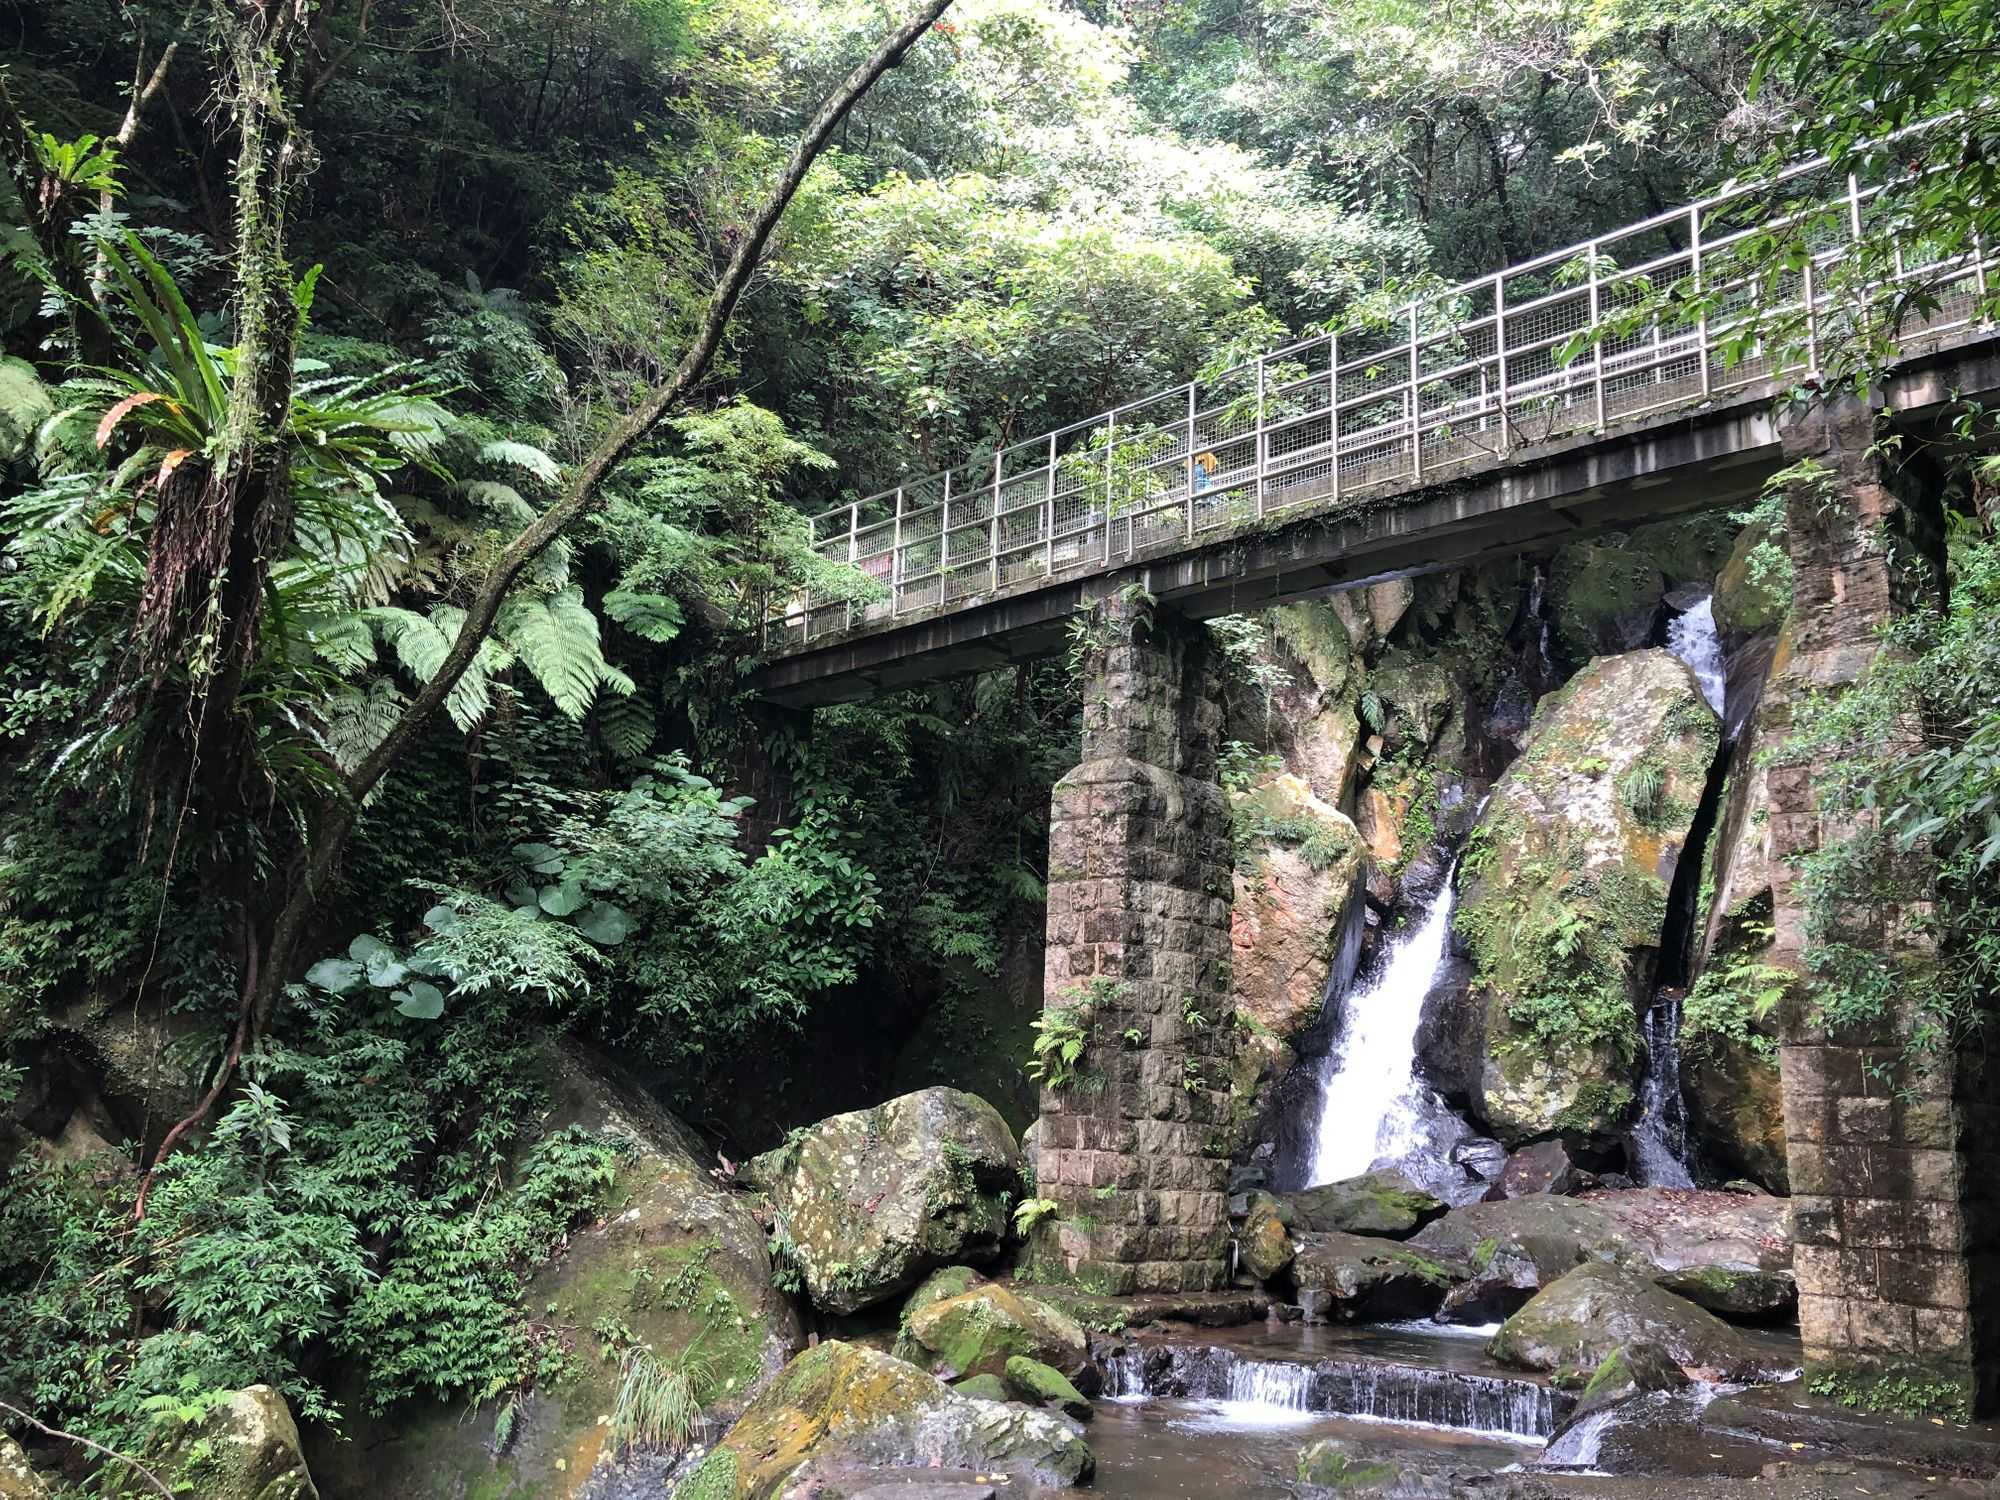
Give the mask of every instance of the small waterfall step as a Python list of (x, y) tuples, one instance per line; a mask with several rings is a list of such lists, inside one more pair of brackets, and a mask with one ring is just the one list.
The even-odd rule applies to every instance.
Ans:
[(1238, 1403), (1289, 1413), (1350, 1417), (1534, 1440), (1547, 1439), (1575, 1406), (1573, 1396), (1532, 1379), (1432, 1368), (1367, 1357), (1337, 1357), (1308, 1361), (1267, 1360), (1215, 1345), (1151, 1342), (1130, 1344), (1107, 1360), (1105, 1395), (1115, 1399), (1155, 1397)]

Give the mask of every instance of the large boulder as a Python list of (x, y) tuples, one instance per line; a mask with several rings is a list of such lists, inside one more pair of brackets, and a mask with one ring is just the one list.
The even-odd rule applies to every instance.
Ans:
[(1331, 600), (1307, 600), (1270, 611), (1278, 685), (1243, 732), (1277, 751), (1290, 771), (1304, 779), (1314, 796), (1328, 806), (1344, 806), (1358, 769), (1362, 725), (1355, 705), (1364, 671), (1353, 634)]
[[(1543, 1195), (1478, 1203), (1451, 1210), (1410, 1240), (1411, 1248), (1449, 1262), (1467, 1262), (1497, 1304), (1505, 1304), (1507, 1292), (1519, 1294), (1545, 1287), (1582, 1263), (1604, 1263), (1636, 1271), (1713, 1310), (1755, 1319), (1783, 1315), (1794, 1304), (1788, 1204), (1782, 1199), (1650, 1188), (1566, 1198)], [(1475, 1294), (1453, 1292), (1461, 1301)]]
[(1281, 1274), (1291, 1265), (1296, 1253), (1296, 1247), (1291, 1237), (1288, 1211), (1277, 1200), (1259, 1195), (1250, 1209), (1238, 1234), (1242, 1267), (1258, 1281), (1268, 1281)]
[(1605, 543), (1576, 543), (1560, 551), (1551, 570), (1551, 616), (1555, 649), (1568, 661), (1581, 664), (1593, 657), (1629, 652), (1645, 647), (1652, 637), (1668, 585), (1660, 567), (1643, 554)]
[(801, 1354), (787, 1366), (718, 1443), (672, 1490), (673, 1500), (764, 1500), (780, 1494), (815, 1493), (830, 1475), (867, 1469), (938, 1467), (996, 1472), (1030, 1484), (1064, 1488), (1090, 1479), (1095, 1465), (1087, 1445), (1061, 1417), (1022, 1406), (966, 1397), (903, 1360), (840, 1341), (825, 1341)]
[[(303, 1458), (298, 1427), (282, 1395), (268, 1385), (254, 1385), (234, 1393), (203, 1420), (153, 1442), (142, 1455), (146, 1467), (175, 1488), (199, 1495), (204, 1500), (318, 1500), (319, 1492)], [(113, 1466), (106, 1472), (113, 1493), (126, 1498), (157, 1491), (132, 1471)]]
[(1337, 1231), (1351, 1234), (1404, 1240), (1446, 1211), (1447, 1205), (1393, 1169), (1381, 1169), (1337, 1182), (1297, 1191), (1285, 1197), (1296, 1227), (1313, 1231)]
[(1052, 1366), (1069, 1379), (1095, 1390), (1098, 1382), (1085, 1330), (1075, 1319), (1047, 1303), (997, 1283), (987, 1283), (955, 1296), (931, 1302), (907, 1317), (899, 1350), (930, 1370), (951, 1379), (980, 1374), (1004, 1375), (1009, 1358), (1021, 1356)]
[(1581, 1384), (1619, 1347), (1642, 1342), (1660, 1348), (1689, 1375), (1710, 1380), (1755, 1380), (1781, 1378), (1787, 1368), (1728, 1324), (1637, 1271), (1595, 1262), (1577, 1267), (1543, 1289), (1507, 1321), (1489, 1343), (1489, 1354), (1504, 1364), (1553, 1374), (1559, 1379)]
[(1333, 1317), (1341, 1321), (1398, 1319), (1428, 1316), (1438, 1308), (1448, 1290), (1467, 1273), (1464, 1263), (1456, 1257), (1446, 1257), (1385, 1240), (1335, 1232), (1299, 1234), (1291, 1272), (1302, 1295), (1314, 1292)]
[(1716, 752), (1720, 727), (1687, 666), (1663, 650), (1595, 659), (1563, 688), (1542, 701), (1526, 750), (1499, 781), (1470, 839), (1461, 864), (1461, 893), (1454, 926), (1476, 969), (1475, 992), (1484, 1015), (1484, 1061), (1474, 1113), (1493, 1135), (1511, 1146), (1556, 1133), (1611, 1130), (1632, 1103), (1640, 1054), (1638, 1015), (1651, 993), (1670, 887)]
[(558, 1385), (466, 1412), (460, 1405), (414, 1403), (385, 1419), (351, 1418), (347, 1442), (312, 1428), (312, 1464), (334, 1495), (381, 1493), (414, 1500), (452, 1500), (469, 1493), (562, 1500), (582, 1494), (594, 1471), (664, 1472), (669, 1462), (657, 1454), (620, 1462), (600, 1417), (616, 1407), (621, 1374), (617, 1356), (628, 1342), (648, 1347), (661, 1365), (672, 1369), (688, 1354), (701, 1374), (695, 1393), (712, 1420), (729, 1420), (804, 1342), (797, 1311), (775, 1286), (767, 1238), (745, 1195), (723, 1188), (706, 1168), (714, 1153), (614, 1065), (572, 1042), (545, 1046), (537, 1064), (549, 1103), (539, 1134), (574, 1126), (629, 1141), (604, 1217), (573, 1232), (564, 1250), (536, 1272), (524, 1301), (537, 1317), (574, 1332), (577, 1356)]
[(769, 1194), (781, 1233), (788, 1239), (814, 1305), (842, 1315), (896, 1297), (935, 1267), (958, 1262), (986, 1263), (999, 1254), (1009, 1229), (1008, 1202), (1022, 1190), (1023, 1160), (1013, 1134), (1000, 1114), (978, 1097), (948, 1088), (928, 1088), (873, 1108), (829, 1117), (748, 1164), (744, 1176)]
[(4, 1433), (0, 1433), (0, 1500), (48, 1500), (50, 1492), (46, 1484), (33, 1468), (20, 1444)]
[(1774, 541), (1767, 525), (1756, 521), (1742, 530), (1716, 577), (1714, 587), (1712, 609), (1717, 628), (1726, 645), (1733, 646), (1750, 636), (1777, 629), (1789, 613), (1792, 597), (1791, 567), (1781, 545)]
[(1648, 1392), (1680, 1389), (1690, 1384), (1687, 1375), (1671, 1355), (1658, 1345), (1640, 1342), (1621, 1346), (1599, 1363), (1581, 1390), (1571, 1417), (1572, 1423), (1631, 1398)]

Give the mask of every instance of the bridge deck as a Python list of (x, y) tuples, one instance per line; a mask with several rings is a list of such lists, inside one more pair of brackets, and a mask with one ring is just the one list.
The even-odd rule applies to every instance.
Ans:
[[(1843, 316), (1823, 287), (1864, 227), (1878, 193), (1849, 180), (1830, 196), (1811, 163), (1794, 174), (1807, 195), (1791, 216), (1827, 248), (1782, 284), (1746, 275), (1740, 261), (1767, 198), (1727, 194), (1416, 302), (1379, 326), (1311, 338), (1205, 383), (1188, 384), (812, 519), (814, 548), (832, 565), (821, 587), (771, 611), (755, 690), (776, 702), (823, 703), (1058, 650), (1064, 621), (1116, 576), (1140, 575), (1155, 595), (1198, 617), (1455, 565), (1549, 540), (1743, 500), (1778, 466), (1771, 399), (1816, 367), (1818, 330)], [(1940, 398), (1939, 379), (1980, 387), (1994, 332), (1975, 321), (1996, 255), (1907, 263), (1901, 275), (1934, 299), (1927, 317), (1905, 331), (1906, 406)], [(1754, 296), (1762, 320), (1791, 319), (1787, 366), (1745, 341)], [(1675, 324), (1654, 309), (1673, 305), (1676, 288), (1702, 296), (1703, 315)]]

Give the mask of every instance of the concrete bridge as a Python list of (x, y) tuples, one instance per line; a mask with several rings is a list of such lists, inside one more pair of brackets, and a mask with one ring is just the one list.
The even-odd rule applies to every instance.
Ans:
[[(1039, 1186), (1064, 1212), (1036, 1232), (1039, 1269), (1107, 1293), (1219, 1287), (1227, 1266), (1224, 1028), (1198, 1023), (1231, 1010), (1229, 812), (1215, 773), (1221, 715), (1215, 647), (1197, 621), (1749, 499), (1779, 470), (1808, 455), (1836, 472), (1848, 506), (1836, 516), (1805, 495), (1790, 506), (1795, 651), (1773, 693), (1837, 692), (1860, 675), (1900, 597), (1878, 532), (1895, 505), (1874, 458), (1875, 415), (1850, 403), (1786, 420), (1777, 398), (1817, 378), (1820, 336), (1847, 315), (1826, 292), (1827, 274), (1866, 230), (1877, 190), (1804, 166), (1791, 179), (1797, 213), (1826, 248), (1793, 274), (1759, 280), (1743, 268), (1746, 241), (1771, 212), (1768, 193), (1724, 195), (1416, 301), (1363, 330), (1328, 334), (813, 518), (828, 585), (771, 611), (755, 691), (775, 703), (812, 707), (1080, 647), (1086, 682), (1082, 763), (1055, 787), (1051, 822), (1046, 993), (1050, 1008), (1088, 1004), (1100, 1043), (1089, 1054), (1101, 1091), (1043, 1090)], [(1929, 1076), (1896, 1071), (1897, 1035), (1829, 1036), (1801, 1020), (1780, 1049), (1803, 1332), (1809, 1366), (1966, 1390), (1984, 1410), (2000, 1405), (2000, 1191), (1991, 1187), (2000, 1087), (1972, 1063)], [(1883, 404), (1901, 424), (1927, 425), (1957, 396), (2000, 393), (2000, 336), (1977, 318), (1996, 257), (1984, 252), (1898, 267), (1931, 295), (1929, 314), (1905, 325)], [(1771, 772), (1777, 852), (1795, 857), (1819, 845), (1813, 766)], [(1887, 954), (1921, 951), (1918, 930), (1870, 912), (1869, 945)], [(1781, 874), (1776, 925), (1796, 956), (1804, 923), (1802, 894)], [(1768, 345), (1748, 339), (1753, 310), (1790, 331)], [(1701, 317), (1628, 316), (1681, 301), (1698, 294)]]

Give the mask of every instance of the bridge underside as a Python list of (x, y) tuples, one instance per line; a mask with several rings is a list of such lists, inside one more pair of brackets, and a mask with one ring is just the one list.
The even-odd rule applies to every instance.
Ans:
[[(1177, 614), (1195, 619), (1264, 608), (1308, 596), (1467, 565), (1613, 529), (1744, 502), (1786, 463), (1768, 384), (1691, 411), (1681, 410), (1521, 451), (1511, 466), (1421, 489), (1342, 495), (1337, 508), (1225, 533), (1190, 547), (1180, 539), (1135, 555), (1115, 575), (1100, 573), (1012, 591), (945, 610), (880, 622), (768, 663), (753, 677), (752, 690), (770, 702), (798, 708), (853, 700), (929, 681), (988, 670), (1057, 653), (1075, 613), (1105, 595), (1111, 578), (1137, 580)], [(1985, 332), (1905, 366), (1885, 393), (1890, 409), (1920, 422), (1955, 395), (2000, 392), (2000, 355)]]

